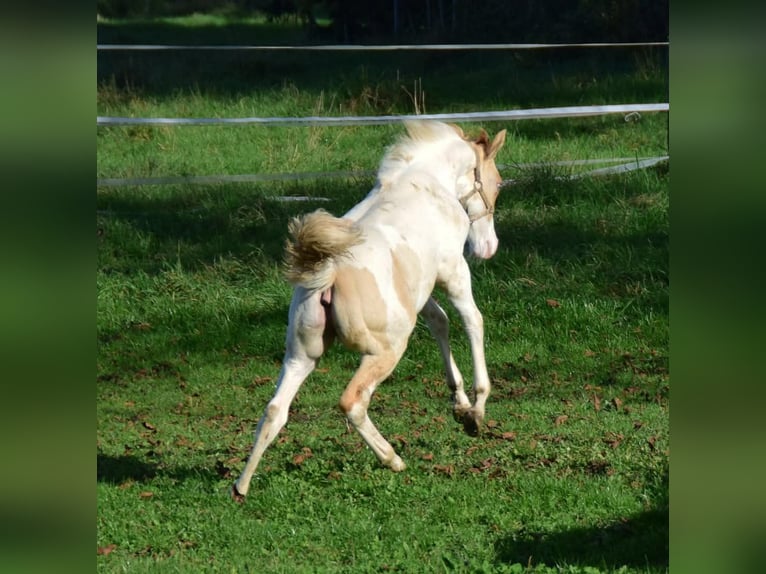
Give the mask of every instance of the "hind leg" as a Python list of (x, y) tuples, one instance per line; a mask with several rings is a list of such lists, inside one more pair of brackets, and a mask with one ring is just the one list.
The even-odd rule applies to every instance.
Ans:
[(464, 389), (463, 378), (454, 360), (449, 344), (449, 321), (445, 312), (433, 298), (429, 298), (424, 307), (420, 312), (437, 344), (441, 354), (445, 370), (447, 384), (452, 393), (453, 413), (455, 419), (462, 424), (465, 413), (472, 407)]
[(372, 355), (364, 355), (359, 368), (345, 390), (340, 400), (340, 406), (353, 426), (373, 451), (383, 465), (397, 472), (405, 469), (405, 465), (401, 458), (397, 455), (390, 443), (384, 438), (369, 418), (368, 407), (373, 393), (378, 384), (390, 375), (400, 358), (402, 353), (393, 351), (386, 351), (380, 354)]
[(254, 445), (245, 467), (232, 489), (232, 496), (239, 500), (247, 494), (252, 477), (265, 450), (272, 442), (287, 421), (289, 407), (303, 382), (314, 369), (320, 356), (332, 339), (326, 332), (326, 315), (318, 293), (311, 295), (301, 288), (296, 288), (290, 308), (288, 329), (286, 341), (286, 351), (275, 394), (268, 404), (257, 426)]

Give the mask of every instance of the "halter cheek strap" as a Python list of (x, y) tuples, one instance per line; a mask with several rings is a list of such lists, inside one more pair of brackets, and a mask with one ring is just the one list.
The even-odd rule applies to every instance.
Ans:
[(469, 213), (469, 221), (472, 223), (484, 217), (493, 215), (494, 210), (494, 206), (491, 205), (484, 190), (480, 175), (479, 164), (480, 160), (477, 153), (477, 165), (474, 171), (475, 180), (473, 189), (465, 195), (459, 199), (461, 205), (468, 213), (467, 201), (477, 193), (480, 195), (485, 206), (484, 212), (471, 216)]

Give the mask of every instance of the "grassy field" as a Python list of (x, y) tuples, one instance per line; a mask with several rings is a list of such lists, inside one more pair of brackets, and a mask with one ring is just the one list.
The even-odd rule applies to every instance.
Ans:
[[(97, 196), (97, 527), (99, 572), (422, 572), (665, 572), (668, 561), (669, 370), (668, 342), (668, 166), (606, 178), (565, 179), (563, 168), (516, 169), (516, 163), (667, 154), (666, 116), (649, 114), (632, 123), (620, 117), (486, 124), (491, 134), (508, 127), (510, 136), (497, 161), (516, 183), (503, 189), (495, 219), (501, 248), (491, 261), (472, 263), (476, 301), (485, 315), (488, 370), (494, 385), (483, 435), (470, 439), (453, 420), (437, 350), (424, 325), (418, 325), (402, 362), (373, 398), (370, 415), (409, 466), (401, 475), (383, 469), (337, 409), (337, 401), (359, 358), (335, 346), (298, 394), (287, 426), (266, 454), (245, 504), (231, 502), (227, 490), (245, 462), (257, 421), (272, 394), (281, 361), (290, 290), (278, 272), (288, 218), (320, 206), (339, 215), (366, 195), (373, 178), (244, 184), (99, 188)], [(428, 113), (554, 105), (667, 101), (662, 61), (645, 55), (487, 56), (446, 61), (427, 55), (386, 60), (357, 55), (318, 62), (302, 57), (177, 55), (99, 57), (98, 115), (226, 117), (361, 113), (413, 113), (412, 84), (421, 77)], [(188, 127), (176, 128), (98, 128), (98, 177), (372, 170), (401, 127), (323, 128)], [(110, 23), (99, 26), (99, 42), (197, 38), (203, 44), (231, 41), (239, 27)], [(455, 360), (468, 373), (471, 353), (452, 311)], [(286, 202), (279, 198), (293, 195), (330, 201)]]

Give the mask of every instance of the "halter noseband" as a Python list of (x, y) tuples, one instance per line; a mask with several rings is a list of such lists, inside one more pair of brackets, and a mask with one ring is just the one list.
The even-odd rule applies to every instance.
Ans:
[(484, 212), (477, 215), (469, 216), (469, 222), (472, 223), (484, 217), (492, 215), (494, 211), (494, 206), (490, 205), (490, 203), (483, 188), (483, 184), (481, 180), (479, 165), (481, 161), (477, 152), (477, 164), (474, 170), (474, 175), (475, 179), (473, 189), (465, 195), (459, 199), (461, 206), (468, 212), (467, 202), (474, 194), (478, 193), (484, 202), (485, 208)]

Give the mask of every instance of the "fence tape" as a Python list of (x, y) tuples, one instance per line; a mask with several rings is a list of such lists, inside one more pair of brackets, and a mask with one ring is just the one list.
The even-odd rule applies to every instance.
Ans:
[(669, 111), (669, 103), (652, 103), (648, 104), (631, 104), (584, 106), (572, 106), (498, 111), (437, 114), (420, 114), (377, 116), (352, 116), (330, 117), (317, 116), (297, 117), (255, 117), (233, 118), (148, 118), (97, 116), (97, 126), (151, 125), (210, 125), (223, 124), (246, 125), (253, 124), (279, 126), (298, 125), (325, 126), (380, 125), (396, 123), (408, 120), (432, 120), (461, 122), (474, 121), (493, 121), (573, 117), (582, 117), (613, 114), (630, 114), (636, 112), (656, 112)]
[(640, 160), (635, 160), (629, 163), (591, 170), (580, 174), (575, 174), (568, 177), (571, 179), (576, 179), (584, 177), (611, 175), (628, 172), (651, 167), (669, 159), (669, 155), (652, 158), (648, 158)]
[(658, 47), (669, 46), (669, 42), (644, 42), (612, 43), (506, 43), (484, 44), (418, 44), (396, 45), (305, 45), (301, 46), (289, 45), (173, 45), (151, 44), (97, 44), (97, 51), (186, 51), (190, 50), (199, 51), (439, 51), (462, 50), (519, 50), (573, 48), (634, 47)]
[[(168, 176), (146, 177), (116, 178), (97, 178), (97, 187), (110, 187), (179, 184), (253, 183), (283, 181), (295, 181), (315, 179), (342, 178), (373, 178), (377, 172), (373, 170), (359, 170), (355, 171), (317, 172), (266, 174), (213, 175), (205, 176)], [(600, 164), (621, 163), (621, 165), (597, 169), (583, 174), (577, 174), (569, 177), (575, 178), (590, 175), (605, 175), (611, 173), (619, 173), (650, 166), (668, 159), (668, 155), (649, 158), (616, 158), (594, 159), (548, 162), (535, 162), (519, 164), (498, 164), (497, 169), (504, 171), (510, 169), (520, 170), (539, 167), (554, 166), (568, 167)], [(511, 185), (515, 180), (505, 179), (502, 185)]]

